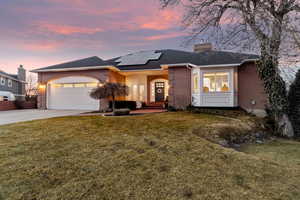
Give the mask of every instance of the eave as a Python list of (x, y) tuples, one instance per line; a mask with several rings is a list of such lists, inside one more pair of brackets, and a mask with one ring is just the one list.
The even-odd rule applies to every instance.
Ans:
[(79, 67), (67, 68), (51, 69), (40, 69), (29, 71), (35, 73), (51, 72), (55, 72), (72, 71), (83, 71), (87, 70), (102, 69), (109, 69), (113, 71), (120, 71), (117, 67), (108, 65), (106, 66), (100, 66), (84, 67)]

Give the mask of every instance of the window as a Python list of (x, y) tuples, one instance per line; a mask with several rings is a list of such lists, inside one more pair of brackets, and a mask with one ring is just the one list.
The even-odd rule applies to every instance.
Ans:
[(193, 93), (199, 93), (199, 77), (197, 73), (193, 74)]
[(12, 80), (8, 79), (8, 87), (12, 87)]
[(63, 87), (66, 88), (72, 88), (73, 86), (73, 84), (63, 84)]
[(74, 87), (77, 88), (84, 88), (85, 86), (85, 84), (81, 83), (78, 83), (74, 84)]
[(219, 72), (217, 73), (204, 73), (203, 76), (203, 92), (228, 92), (230, 91), (229, 84), (229, 73), (227, 72)]
[(61, 88), (62, 86), (62, 84), (53, 84), (51, 85), (55, 88)]
[(0, 80), (1, 85), (5, 85), (5, 78), (3, 77), (1, 77)]
[(132, 96), (133, 100), (137, 100), (138, 98), (138, 85), (133, 85), (133, 89)]
[(139, 88), (139, 99), (140, 101), (144, 101), (145, 85), (144, 87), (144, 85), (140, 85)]
[(98, 83), (88, 83), (85, 85), (89, 88), (94, 88), (98, 87)]

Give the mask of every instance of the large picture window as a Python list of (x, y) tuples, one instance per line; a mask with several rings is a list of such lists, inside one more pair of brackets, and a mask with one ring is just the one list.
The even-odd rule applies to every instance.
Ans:
[(228, 92), (230, 91), (229, 82), (229, 73), (227, 72), (217, 72), (215, 73), (204, 73), (203, 76), (203, 92)]

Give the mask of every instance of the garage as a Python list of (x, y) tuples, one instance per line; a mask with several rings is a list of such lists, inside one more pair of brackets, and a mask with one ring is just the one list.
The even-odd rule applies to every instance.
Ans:
[(49, 82), (47, 86), (47, 105), (48, 109), (61, 110), (99, 110), (100, 104), (99, 100), (92, 99), (89, 95), (90, 91), (94, 88), (98, 86), (99, 80), (88, 77), (83, 77), (77, 76), (79, 77), (72, 76), (54, 80)]

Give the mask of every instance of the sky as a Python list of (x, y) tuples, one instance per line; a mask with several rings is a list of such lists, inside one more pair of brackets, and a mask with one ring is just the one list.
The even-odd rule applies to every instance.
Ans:
[(183, 47), (182, 44), (187, 33), (181, 28), (181, 15), (180, 8), (175, 8), (164, 10), (160, 9), (159, 0), (0, 0), (0, 69), (10, 73), (16, 73), (18, 67), (21, 63), (28, 70), (92, 56), (97, 56), (103, 59), (107, 59), (142, 50), (167, 49), (167, 48), (178, 49), (191, 50), (191, 47)]

